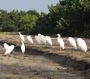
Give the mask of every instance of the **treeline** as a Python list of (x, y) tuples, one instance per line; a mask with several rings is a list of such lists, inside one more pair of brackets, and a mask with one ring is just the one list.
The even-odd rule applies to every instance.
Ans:
[(5, 10), (0, 10), (0, 31), (3, 32), (16, 32), (21, 31), (23, 33), (29, 34), (36, 25), (36, 21), (38, 20), (39, 16), (40, 16), (38, 12), (34, 10), (30, 10), (26, 12), (24, 11), (12, 10), (14, 11), (8, 12)]
[(63, 36), (77, 36), (90, 37), (90, 1), (88, 0), (62, 0), (64, 1), (60, 1), (55, 5), (57, 6), (50, 5), (52, 6), (48, 6), (49, 12), (48, 14), (44, 13), (43, 12), (39, 13), (35, 10), (31, 10), (27, 11), (28, 12), (22, 11), (14, 10), (10, 12), (8, 12), (4, 10), (0, 10), (0, 31), (3, 32), (16, 32), (20, 31), (25, 34), (35, 34), (40, 33), (45, 34), (49, 34), (53, 35), (59, 33)]

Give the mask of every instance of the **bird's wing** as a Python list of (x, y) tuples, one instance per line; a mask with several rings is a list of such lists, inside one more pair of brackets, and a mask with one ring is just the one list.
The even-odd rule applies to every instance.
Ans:
[(22, 43), (21, 48), (21, 49), (24, 54), (25, 50), (25, 45), (23, 44)]
[(4, 43), (4, 48), (7, 50), (9, 46), (7, 43)]

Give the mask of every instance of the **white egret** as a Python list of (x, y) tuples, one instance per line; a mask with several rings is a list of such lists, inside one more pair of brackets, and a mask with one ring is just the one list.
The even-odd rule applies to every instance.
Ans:
[(40, 32), (39, 34), (38, 32), (38, 36), (41, 36)]
[(42, 35), (39, 36), (39, 37), (42, 44), (46, 45), (46, 36)]
[(52, 40), (50, 36), (46, 36), (45, 39), (46, 39), (46, 43), (51, 46), (52, 46)]
[(76, 49), (77, 49), (77, 47), (75, 39), (72, 37), (68, 37), (68, 40), (72, 46)]
[(6, 51), (5, 51), (4, 55), (10, 55), (13, 50), (15, 46), (13, 45), (9, 45), (6, 43), (4, 43), (4, 47)]
[(61, 34), (56, 34), (58, 35), (57, 40), (57, 41), (62, 49), (65, 49), (64, 42), (60, 35)]
[(40, 39), (40, 35), (42, 34), (39, 34), (35, 36), (35, 39), (38, 44), (42, 44)]
[(4, 43), (4, 48), (7, 49), (8, 49), (8, 44), (6, 43)]
[(21, 49), (21, 50), (24, 55), (25, 51), (25, 46), (23, 41), (22, 40)]
[(34, 43), (30, 34), (28, 37), (27, 35), (27, 40), (31, 43), (29, 44), (33, 44)]
[(38, 32), (38, 37), (39, 39), (41, 44), (44, 44), (43, 39), (44, 35), (43, 35), (39, 33)]
[(21, 39), (21, 41), (23, 41), (24, 43), (25, 40), (23, 35), (19, 32), (18, 32)]
[(88, 48), (87, 49), (87, 44), (85, 42), (82, 38), (78, 38), (77, 41), (78, 46), (80, 47), (82, 51), (87, 52)]
[(41, 41), (39, 37), (37, 36), (35, 36), (35, 39), (38, 44), (41, 44)]

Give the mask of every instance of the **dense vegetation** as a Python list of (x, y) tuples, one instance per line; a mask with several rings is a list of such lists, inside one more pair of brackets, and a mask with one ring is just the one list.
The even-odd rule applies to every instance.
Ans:
[(90, 37), (90, 0), (61, 0), (63, 1), (59, 1), (56, 5), (57, 6), (50, 5), (52, 6), (48, 6), (49, 12), (48, 14), (42, 12), (39, 14), (36, 10), (32, 10), (26, 11), (28, 12), (22, 11), (14, 10), (10, 12), (5, 11), (7, 10), (2, 10), (1, 8), (0, 13), (0, 31), (3, 32), (16, 32), (20, 31), (25, 34), (37, 34), (38, 32), (44, 34), (49, 34), (53, 35), (54, 34), (59, 33), (63, 36), (77, 36)]

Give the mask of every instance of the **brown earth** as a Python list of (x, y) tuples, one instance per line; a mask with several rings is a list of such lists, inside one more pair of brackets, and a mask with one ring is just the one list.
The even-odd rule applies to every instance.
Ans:
[[(87, 54), (86, 54), (79, 49), (79, 48), (76, 50), (72, 47), (70, 45), (67, 39), (68, 38), (63, 38), (65, 43), (65, 50), (61, 50), (60, 52), (60, 47), (58, 45), (56, 38), (52, 38), (53, 42), (53, 46), (52, 47), (50, 46), (38, 45), (33, 36), (34, 43), (35, 41), (34, 45), (29, 44), (28, 40), (27, 40), (25, 35), (24, 38), (25, 36), (25, 41), (26, 51), (24, 57), (22, 54), (20, 48), (21, 43), (20, 39), (18, 35), (0, 35), (0, 79), (86, 79), (84, 78), (89, 79), (90, 77), (90, 39), (86, 39), (84, 38), (88, 46), (88, 49)], [(9, 43), (7, 44), (12, 44), (16, 45), (15, 49), (14, 50), (11, 55), (12, 56), (6, 57), (8, 56), (3, 56), (3, 54), (5, 51), (3, 44), (5, 42)]]

